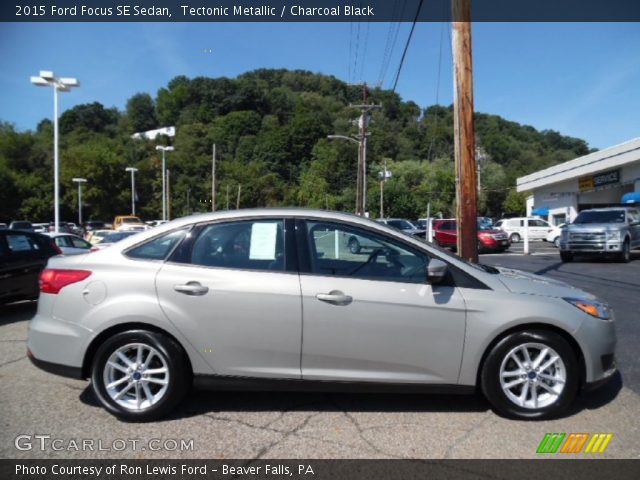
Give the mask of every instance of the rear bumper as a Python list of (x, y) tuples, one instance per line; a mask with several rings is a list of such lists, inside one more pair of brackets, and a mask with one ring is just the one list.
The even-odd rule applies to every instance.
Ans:
[(69, 378), (79, 379), (83, 379), (82, 368), (58, 364), (42, 360), (37, 359), (29, 349), (27, 349), (27, 355), (32, 364), (42, 370), (53, 374)]

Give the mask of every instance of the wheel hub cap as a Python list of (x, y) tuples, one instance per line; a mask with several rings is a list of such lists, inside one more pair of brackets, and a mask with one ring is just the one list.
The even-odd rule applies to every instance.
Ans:
[(149, 345), (141, 343), (132, 343), (120, 347), (111, 354), (104, 367), (102, 378), (106, 392), (112, 400), (125, 409), (133, 411), (138, 411), (146, 409), (160, 401), (165, 395), (169, 386), (170, 376), (168, 367), (165, 357), (156, 349)]
[(552, 348), (545, 344), (532, 342), (519, 345), (512, 349), (505, 355), (500, 368), (500, 385), (505, 396), (514, 404), (525, 409), (538, 409), (551, 405), (556, 402), (564, 390), (567, 379), (567, 373), (565, 365), (559, 354)]

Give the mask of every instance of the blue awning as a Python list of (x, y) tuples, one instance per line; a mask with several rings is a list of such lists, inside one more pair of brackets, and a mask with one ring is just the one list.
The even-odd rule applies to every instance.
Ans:
[(548, 216), (549, 212), (549, 208), (547, 207), (541, 207), (539, 208), (534, 208), (532, 211), (532, 215), (543, 216)]
[(625, 194), (622, 198), (621, 203), (640, 203), (640, 192), (630, 192)]

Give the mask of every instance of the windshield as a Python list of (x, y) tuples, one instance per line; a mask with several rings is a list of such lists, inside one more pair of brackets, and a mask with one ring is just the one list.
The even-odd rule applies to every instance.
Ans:
[(98, 243), (114, 243), (123, 239), (129, 236), (136, 234), (138, 232), (112, 232), (114, 233), (109, 233), (104, 236)]
[(403, 220), (391, 220), (387, 223), (391, 226), (398, 229), (405, 230), (411, 230), (415, 228), (409, 221)]
[(584, 211), (579, 213), (573, 223), (577, 224), (612, 223), (625, 223), (625, 210), (608, 210), (606, 211)]
[(137, 217), (126, 217), (122, 218), (122, 223), (142, 223), (140, 219)]

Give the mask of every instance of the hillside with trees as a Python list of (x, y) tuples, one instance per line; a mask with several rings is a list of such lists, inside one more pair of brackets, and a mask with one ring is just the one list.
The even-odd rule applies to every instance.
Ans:
[[(87, 178), (83, 193), (85, 218), (109, 220), (130, 210), (130, 175), (124, 169), (131, 165), (139, 169), (136, 179), (139, 213), (145, 220), (161, 217), (161, 159), (156, 144), (172, 144), (176, 150), (167, 154), (167, 168), (171, 170), (170, 191), (171, 217), (211, 209), (211, 144), (217, 144), (217, 208), (235, 208), (238, 188), (241, 184), (240, 207), (281, 206), (303, 206), (349, 211), (354, 209), (357, 146), (349, 142), (326, 139), (329, 134), (354, 135), (359, 111), (348, 105), (362, 103), (361, 90), (330, 76), (298, 71), (260, 69), (233, 78), (176, 77), (154, 96), (140, 92), (129, 99), (124, 112), (95, 103), (77, 105), (60, 116), (61, 218), (72, 222), (77, 216), (77, 191), (71, 180), (74, 176)], [(372, 113), (367, 155), (368, 171), (368, 210), (377, 217), (380, 185), (376, 177), (385, 162), (394, 175), (385, 185), (385, 214), (413, 218), (424, 216), (429, 201), (433, 212), (448, 216), (454, 214), (455, 196), (453, 157), (453, 112), (450, 106), (434, 106), (424, 109), (388, 90), (371, 89), (369, 101), (383, 105)], [(492, 217), (523, 208), (522, 196), (513, 191), (517, 177), (591, 152), (586, 142), (548, 130), (542, 131), (488, 114), (475, 114), (481, 180), (480, 213)], [(19, 132), (9, 123), (0, 123), (0, 222), (16, 219), (52, 220), (53, 134), (52, 121), (42, 120), (35, 131)], [(132, 133), (175, 124), (177, 136), (153, 141), (131, 139)]]

